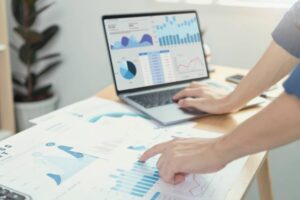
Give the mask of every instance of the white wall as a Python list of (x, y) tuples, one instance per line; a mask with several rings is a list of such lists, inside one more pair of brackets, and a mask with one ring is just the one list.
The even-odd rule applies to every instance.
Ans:
[[(61, 1), (57, 0), (55, 5), (41, 17), (38, 27), (44, 27), (55, 22), (60, 25), (61, 31), (57, 38), (49, 47), (46, 51), (57, 51), (62, 53), (63, 63), (61, 67), (54, 73), (48, 81), (53, 81), (61, 100), (59, 105), (63, 106), (87, 97), (92, 95), (106, 86), (112, 83), (110, 70), (100, 18), (104, 14), (151, 11), (177, 9), (197, 9), (202, 23), (202, 27), (208, 31), (205, 40), (210, 46), (213, 52), (213, 63), (217, 64), (233, 66), (245, 68), (250, 68), (255, 63), (269, 43), (271, 39), (270, 35), (273, 29), (285, 11), (284, 9), (249, 8), (215, 7), (209, 6), (200, 6), (181, 4), (162, 4), (156, 3), (151, 0), (112, 0), (108, 1), (100, 0), (91, 0), (87, 1), (77, 0), (67, 0)], [(271, 162), (274, 190), (276, 199), (300, 199), (300, 192), (297, 191), (300, 184), (300, 177), (297, 172), (300, 166), (300, 157), (295, 153), (300, 151), (299, 143), (294, 144), (271, 152)], [(252, 187), (246, 199), (258, 199), (256, 188)], [(20, 69), (16, 54), (12, 52), (12, 61), (15, 71)], [(14, 42), (18, 39), (14, 34), (10, 33), (11, 38)], [(10, 26), (14, 25), (13, 21), (10, 17)], [(45, 0), (41, 3), (50, 2), (50, 0)]]
[[(270, 34), (285, 11), (284, 9), (249, 8), (237, 7), (211, 6), (203, 6), (180, 4), (160, 4), (158, 8), (162, 10), (173, 9), (178, 9), (179, 5), (181, 9), (192, 8), (197, 9), (203, 29), (207, 30), (207, 34), (204, 40), (211, 46), (213, 53), (213, 63), (217, 64), (248, 68), (252, 66), (257, 60), (268, 44), (271, 40)], [(151, 5), (154, 8), (158, 7), (158, 3)]]

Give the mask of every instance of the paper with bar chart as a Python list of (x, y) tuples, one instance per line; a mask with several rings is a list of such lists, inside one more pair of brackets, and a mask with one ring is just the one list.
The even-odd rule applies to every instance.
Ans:
[(116, 82), (116, 85), (120, 91), (124, 90), (164, 84), (169, 83), (200, 78), (207, 76), (206, 64), (202, 46), (202, 42), (200, 30), (196, 15), (195, 13), (180, 13), (182, 14), (145, 16), (114, 19), (109, 19), (105, 20), (105, 28), (107, 35), (109, 50)]
[[(35, 199), (59, 199), (63, 200), (72, 199), (84, 199), (88, 193), (89, 200), (106, 199), (122, 200), (131, 199), (145, 199), (156, 200), (179, 199), (189, 200), (200, 199), (223, 199), (244, 165), (246, 158), (233, 162), (217, 173), (203, 175), (199, 174), (192, 174), (188, 176), (185, 182), (175, 186), (164, 183), (160, 178), (156, 165), (158, 158), (157, 156), (144, 163), (139, 163), (138, 159), (145, 150), (158, 143), (181, 137), (213, 138), (221, 136), (221, 134), (195, 129), (188, 125), (180, 125), (167, 128), (157, 128), (149, 126), (141, 127), (137, 125), (144, 122), (134, 120), (145, 120), (141, 117), (119, 114), (100, 120), (101, 123), (89, 123), (82, 119), (58, 117), (65, 114), (66, 110), (55, 115), (57, 120), (47, 120), (7, 140), (0, 142), (0, 149), (5, 149), (0, 160), (0, 183), (30, 195)], [(94, 100), (87, 100), (88, 104)]]

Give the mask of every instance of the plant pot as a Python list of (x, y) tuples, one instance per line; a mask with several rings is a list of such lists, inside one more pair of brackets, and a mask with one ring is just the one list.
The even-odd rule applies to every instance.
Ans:
[(34, 102), (28, 102), (24, 103), (19, 102), (15, 102), (15, 111), (16, 115), (17, 131), (21, 131), (28, 128), (32, 126), (32, 124), (28, 121), (32, 119), (48, 113), (57, 109), (58, 103), (58, 98), (55, 94), (54, 96), (48, 99), (40, 101)]
[(8, 131), (4, 130), (0, 130), (0, 141), (5, 139), (13, 135), (13, 134)]

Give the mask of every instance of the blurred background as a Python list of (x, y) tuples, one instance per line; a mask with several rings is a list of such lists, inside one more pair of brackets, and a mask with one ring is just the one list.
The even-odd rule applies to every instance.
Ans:
[[(105, 14), (176, 10), (189, 9), (197, 9), (202, 27), (205, 31), (204, 41), (210, 47), (212, 56), (211, 64), (249, 69), (256, 63), (272, 39), (271, 33), (284, 14), (295, 0), (111, 0), (107, 1), (93, 0), (86, 1), (78, 0), (67, 0), (61, 1), (57, 0), (51, 7), (40, 16), (34, 25), (34, 29), (41, 30), (55, 23), (60, 27), (59, 31), (44, 51), (51, 52), (59, 52), (62, 63), (48, 76), (41, 81), (44, 84), (51, 82), (55, 92), (59, 98), (58, 107), (64, 106), (91, 96), (107, 86), (112, 84), (111, 73), (102, 26), (100, 17)], [(300, 193), (298, 189), (300, 184), (300, 176), (298, 172), (300, 165), (300, 158), (298, 154), (300, 150), (300, 141), (270, 152), (272, 182), (275, 199), (300, 199)], [(11, 0), (6, 0), (9, 39), (11, 43), (17, 44), (22, 42), (20, 36), (14, 33), (16, 22), (11, 11)], [(20, 71), (23, 66), (16, 51), (10, 50), (10, 59), (13, 72)], [(259, 199), (256, 183), (255, 181), (244, 199)], [(53, 2), (53, 0), (37, 1), (37, 6)]]

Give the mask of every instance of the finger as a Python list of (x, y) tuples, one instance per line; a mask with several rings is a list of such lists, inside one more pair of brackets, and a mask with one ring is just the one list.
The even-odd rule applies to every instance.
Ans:
[(182, 90), (176, 94), (175, 94), (173, 98), (174, 100), (178, 100), (185, 97), (188, 97), (196, 95), (198, 90), (197, 88), (184, 88), (186, 89)]
[(175, 167), (168, 161), (164, 161), (164, 162), (161, 167), (160, 171), (160, 175), (163, 180), (167, 183), (172, 184), (174, 184), (174, 180), (175, 174), (173, 168)]
[(188, 174), (182, 173), (177, 173), (179, 174), (175, 174), (174, 181), (174, 183), (175, 185), (183, 182), (184, 180), (185, 182), (185, 179), (187, 175)]
[(228, 112), (226, 111), (224, 111), (221, 106), (222, 106), (222, 104), (216, 100), (212, 99), (202, 98), (198, 99), (186, 98), (188, 99), (183, 99), (178, 102), (179, 107), (184, 108), (194, 108), (200, 111), (213, 114), (223, 114)]
[(169, 142), (166, 142), (156, 145), (150, 149), (145, 152), (144, 153), (139, 159), (140, 162), (144, 162), (150, 158), (154, 156), (163, 152), (169, 144)]
[(164, 155), (160, 156), (160, 157), (157, 162), (156, 165), (157, 168), (160, 169), (162, 168), (162, 166), (164, 159)]
[(179, 107), (184, 108), (196, 108), (198, 110), (206, 112), (216, 112), (210, 107), (213, 105), (207, 104), (205, 101), (207, 100), (203, 99), (198, 99), (186, 98), (188, 99), (183, 99), (178, 102)]
[(176, 165), (175, 167), (173, 163), (172, 165), (172, 159), (167, 160), (169, 161), (164, 161), (163, 165), (162, 166), (161, 172), (163, 180), (168, 183), (174, 185), (175, 183), (175, 175), (177, 174), (176, 169)]
[(201, 106), (201, 99), (197, 99), (187, 98), (188, 99), (183, 99), (178, 102), (178, 105), (183, 108), (185, 108), (192, 107), (197, 108)]
[(176, 94), (173, 98), (174, 100), (178, 100), (182, 98), (189, 97), (201, 97), (203, 93), (203, 91), (199, 88), (187, 88), (183, 90)]

